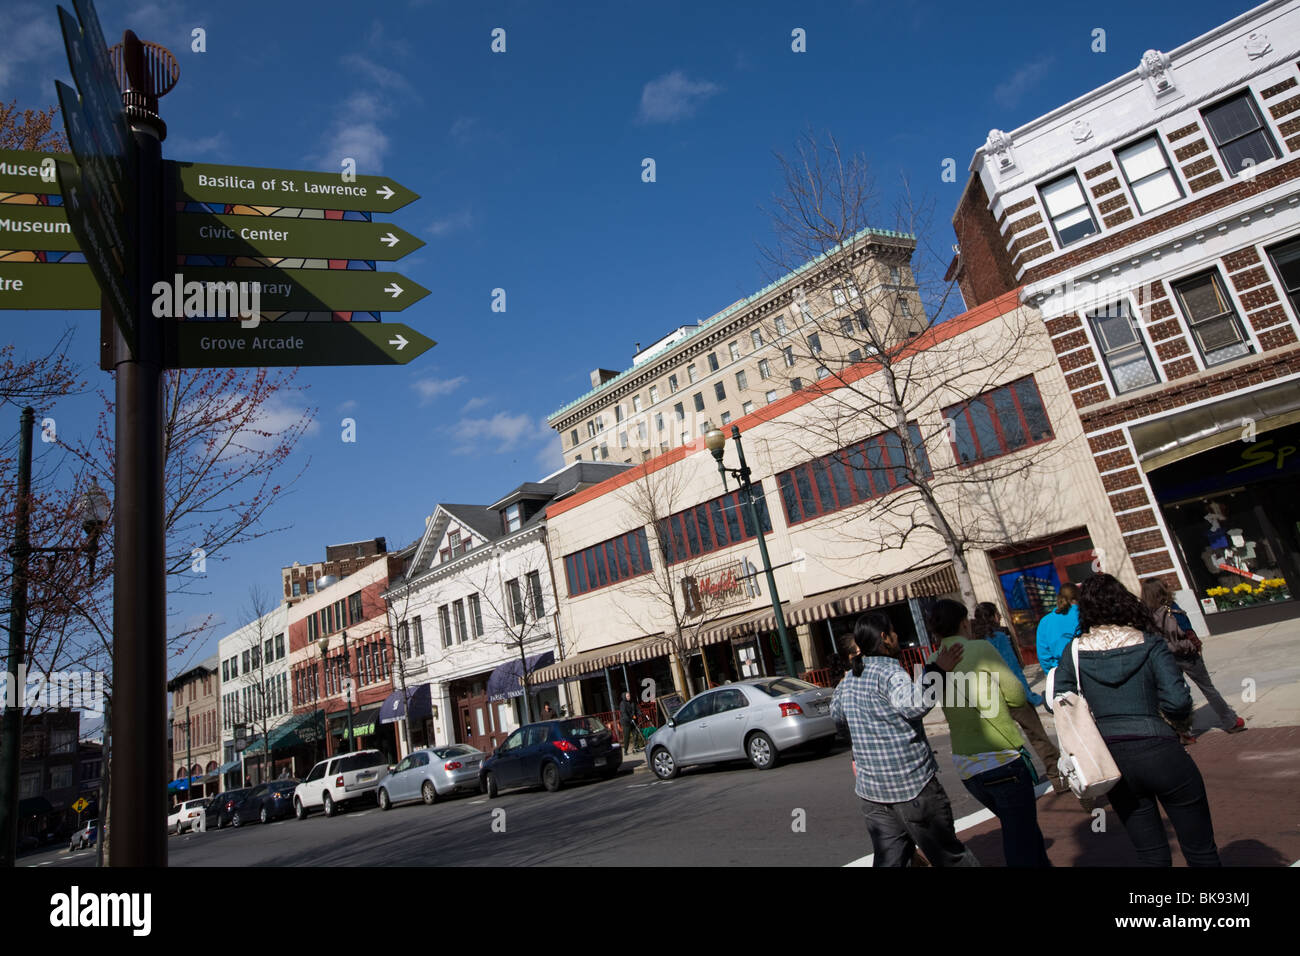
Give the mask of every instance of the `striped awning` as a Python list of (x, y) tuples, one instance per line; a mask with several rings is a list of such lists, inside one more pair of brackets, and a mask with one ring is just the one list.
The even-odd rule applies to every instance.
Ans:
[(851, 614), (917, 597), (936, 596), (958, 591), (959, 587), (951, 563), (912, 570), (888, 577), (833, 590), (809, 597), (794, 605), (786, 614), (787, 624), (791, 626)]
[[(700, 630), (696, 637), (695, 646), (703, 646), (715, 644), (738, 636), (776, 629), (775, 613), (771, 605), (767, 604), (762, 607), (718, 620)], [(791, 606), (788, 602), (782, 602), (782, 609), (788, 623)]]
[(670, 643), (660, 634), (648, 636), (579, 653), (533, 671), (531, 682), (535, 685), (550, 681), (573, 678), (600, 672), (606, 667), (646, 660), (669, 653)]

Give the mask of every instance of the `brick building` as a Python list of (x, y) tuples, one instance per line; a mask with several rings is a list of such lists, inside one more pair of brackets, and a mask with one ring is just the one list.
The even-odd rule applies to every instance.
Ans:
[[(171, 742), (174, 773), (169, 790), (178, 800), (214, 795), (221, 789), (219, 775), (221, 748), (218, 667), (218, 657), (214, 655), (172, 678), (167, 685), (167, 691), (172, 694), (171, 712), (172, 716)], [(187, 795), (186, 780), (191, 791)]]
[(282, 569), (283, 601), (287, 604), (294, 604), (316, 591), (322, 578), (337, 579), (345, 578), (356, 570), (370, 563), (374, 557), (387, 552), (385, 539), (381, 537), (369, 540), (327, 546), (325, 560), (306, 565), (296, 562)]
[(1300, 2), (1269, 2), (1167, 53), (1149, 49), (1133, 71), (1013, 131), (993, 130), (972, 160), (970, 177), (953, 219), (960, 250), (949, 269), (970, 308), (1020, 286), (1022, 301), (1040, 309), (1134, 566), (1141, 577), (1160, 577), (1179, 591), (1182, 605), (1205, 613), (1214, 632), (1300, 613), (1300, 385)]

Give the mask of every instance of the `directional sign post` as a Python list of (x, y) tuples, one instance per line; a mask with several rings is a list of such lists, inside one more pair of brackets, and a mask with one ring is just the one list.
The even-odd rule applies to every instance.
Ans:
[(192, 201), (243, 205), (323, 209), (343, 209), (389, 213), (419, 198), (414, 192), (385, 177), (358, 176), (346, 181), (337, 173), (330, 173), (251, 167), (185, 163), (168, 163), (169, 174), (176, 177), (177, 198)]
[(167, 349), (168, 366), (178, 368), (369, 365), (404, 365), (436, 344), (404, 324), (366, 322), (294, 323), (264, 323), (253, 329), (245, 329), (231, 322), (181, 322), (171, 327)]
[(56, 158), (67, 155), (17, 150), (0, 150), (0, 195), (9, 193), (45, 195), (59, 193), (55, 165)]
[(176, 216), (176, 251), (180, 254), (233, 255), (272, 257), (330, 258), (356, 260), (397, 260), (423, 246), (424, 242), (397, 227), (383, 223), (305, 218), (211, 215), (183, 213)]

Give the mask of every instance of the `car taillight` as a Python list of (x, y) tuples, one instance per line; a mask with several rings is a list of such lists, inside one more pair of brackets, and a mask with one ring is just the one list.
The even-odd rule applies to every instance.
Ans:
[(444, 770), (451, 771), (461, 769), (463, 765), (458, 761), (452, 761), (444, 764)]
[(565, 752), (575, 752), (579, 749), (573, 742), (566, 740), (553, 741), (553, 746), (559, 750)]
[(344, 776), (340, 774), (337, 776), (335, 784), (336, 787), (344, 787)]
[(799, 704), (792, 702), (780, 704), (781, 712), (782, 717), (798, 716), (803, 714), (803, 711)]

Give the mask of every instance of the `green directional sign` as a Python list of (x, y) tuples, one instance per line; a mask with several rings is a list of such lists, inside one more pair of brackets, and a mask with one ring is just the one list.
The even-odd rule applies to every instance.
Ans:
[(167, 367), (180, 368), (383, 365), (405, 364), (434, 346), (435, 342), (402, 323), (346, 322), (311, 323), (291, 322), (261, 323), (256, 328), (244, 329), (236, 322), (180, 322), (168, 325), (166, 352)]
[(258, 283), (261, 312), (293, 311), (401, 311), (428, 295), (430, 291), (398, 273), (367, 270), (269, 269), (250, 267), (217, 267), (179, 266), (173, 276), (163, 276), (171, 288), (164, 294), (172, 300), (167, 313), (172, 317), (184, 317), (184, 304), (196, 294), (205, 294), (205, 288), (191, 288), (191, 283), (205, 284)]
[(56, 194), (60, 192), (55, 167), (55, 159), (72, 159), (68, 153), (55, 154), (18, 150), (0, 150), (0, 193)]
[(85, 264), (0, 262), (0, 310), (11, 309), (64, 310), (99, 309), (101, 292), (91, 269)]
[(176, 251), (181, 254), (234, 255), (394, 261), (424, 246), (423, 241), (390, 224), (359, 221), (310, 218), (268, 217), (180, 213), (176, 220)]
[(342, 173), (332, 173), (193, 163), (168, 162), (177, 178), (177, 198), (191, 201), (302, 208), (341, 209), (360, 211), (393, 212), (420, 197), (388, 177), (361, 175), (345, 179)]
[(18, 204), (0, 204), (0, 250), (78, 251), (80, 247), (69, 223), (65, 212), (61, 207), (53, 206)]

